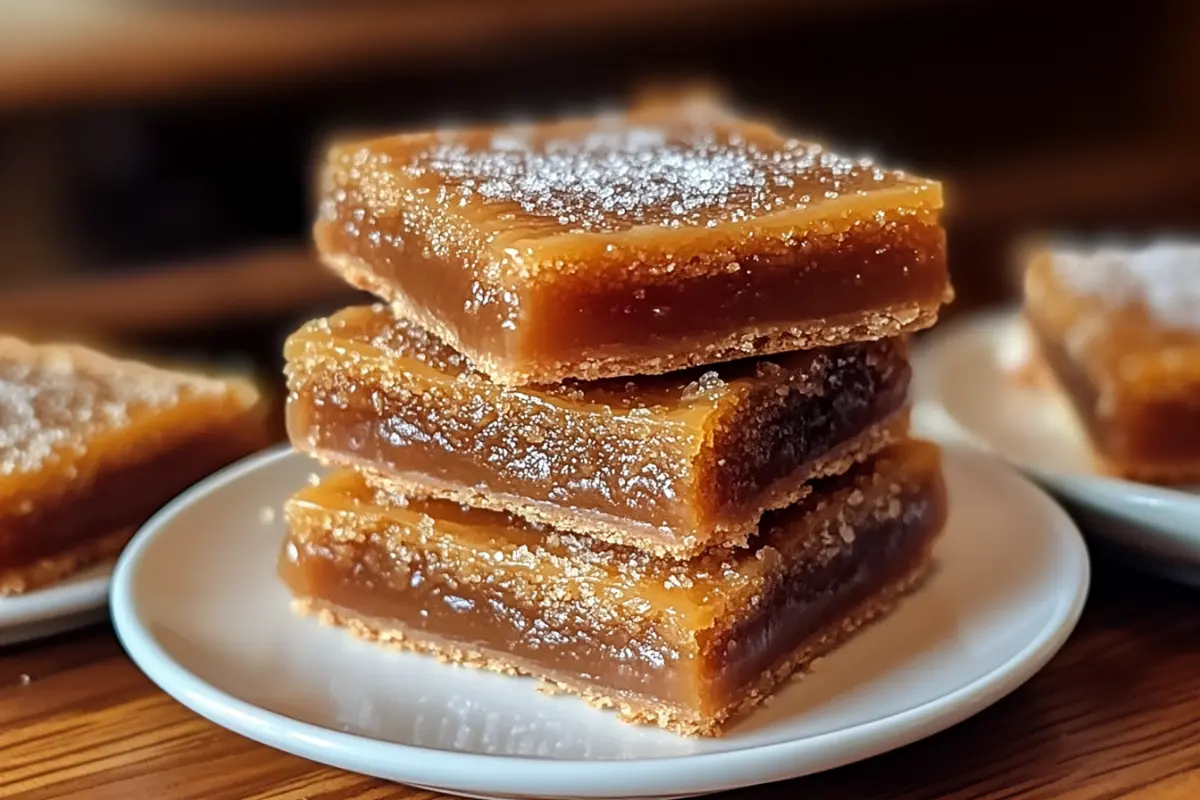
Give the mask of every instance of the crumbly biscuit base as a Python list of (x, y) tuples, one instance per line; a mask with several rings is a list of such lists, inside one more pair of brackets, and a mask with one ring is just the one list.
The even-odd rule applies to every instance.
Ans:
[(312, 598), (298, 598), (292, 602), (295, 612), (316, 617), (323, 623), (343, 627), (359, 638), (388, 647), (432, 655), (442, 662), (473, 667), (510, 675), (526, 675), (541, 678), (545, 689), (575, 694), (595, 708), (615, 710), (621, 720), (628, 723), (654, 725), (683, 736), (717, 737), (721, 735), (726, 723), (760, 705), (787, 679), (804, 675), (816, 659), (832, 651), (867, 624), (891, 612), (905, 595), (914, 590), (929, 573), (931, 558), (928, 549), (911, 570), (883, 587), (846, 614), (831, 621), (819, 631), (805, 640), (788, 658), (763, 673), (754, 687), (743, 696), (711, 717), (699, 717), (693, 711), (659, 703), (649, 698), (607, 695), (604, 689), (585, 684), (572, 677), (552, 674), (524, 660), (500, 652), (465, 649), (442, 638), (386, 626), (379, 621), (359, 617), (353, 613)]
[(129, 527), (83, 542), (59, 553), (39, 559), (31, 564), (0, 570), (0, 596), (19, 594), (57, 582), (96, 562), (117, 555), (132, 537), (137, 528)]
[(880, 308), (859, 313), (789, 325), (749, 327), (707, 343), (689, 342), (670, 353), (652, 357), (624, 356), (604, 356), (579, 362), (562, 362), (516, 366), (466, 347), (452, 329), (426, 310), (415, 305), (388, 283), (378, 278), (364, 261), (348, 254), (322, 253), (320, 257), (326, 266), (354, 287), (375, 295), (390, 303), (396, 314), (421, 326), (471, 359), (473, 365), (496, 383), (507, 386), (557, 383), (569, 378), (591, 380), (636, 375), (651, 375), (711, 364), (790, 351), (835, 346), (855, 342), (880, 340), (926, 329), (936, 323), (941, 305), (953, 301), (953, 290), (947, 287), (942, 296), (926, 304), (914, 303)]
[(712, 530), (693, 532), (675, 539), (660, 532), (651, 525), (619, 520), (608, 515), (589, 515), (509, 494), (494, 494), (469, 486), (433, 483), (422, 476), (384, 474), (370, 465), (333, 452), (318, 451), (313, 455), (326, 467), (351, 467), (360, 473), (369, 484), (389, 493), (420, 498), (435, 497), (474, 507), (515, 514), (531, 522), (586, 535), (605, 542), (636, 548), (660, 557), (686, 560), (714, 547), (745, 547), (765, 512), (793, 505), (811, 492), (810, 481), (843, 473), (889, 446), (906, 438), (909, 426), (909, 409), (903, 408), (777, 482), (763, 493), (758, 504), (739, 519), (719, 521)]

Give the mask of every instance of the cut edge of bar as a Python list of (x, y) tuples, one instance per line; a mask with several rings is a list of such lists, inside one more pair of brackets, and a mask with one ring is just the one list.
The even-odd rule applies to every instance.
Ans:
[(1052, 389), (1064, 399), (1079, 427), (1090, 461), (1097, 470), (1105, 475), (1134, 482), (1165, 486), (1185, 487), (1200, 484), (1200, 456), (1183, 462), (1173, 461), (1133, 461), (1119, 457), (1107, 451), (1101, 438), (1095, 434), (1084, 413), (1079, 409), (1075, 396), (1065, 388), (1060, 369), (1054, 365), (1054, 359), (1046, 357), (1043, 344), (1037, 343), (1038, 362), (1044, 371), (1044, 378)]
[[(842, 474), (873, 457), (888, 447), (905, 440), (908, 436), (910, 424), (910, 407), (906, 404), (868, 426), (852, 437), (839, 443), (825, 453), (801, 466), (792, 475), (786, 476), (764, 490), (758, 503), (739, 519), (721, 521), (714, 525), (712, 538), (703, 543), (703, 549), (714, 547), (744, 547), (756, 531), (763, 516), (770, 511), (787, 507), (801, 500), (811, 492), (810, 482)], [(685, 554), (685, 558), (694, 555), (698, 552)]]
[(1053, 390), (1064, 399), (1078, 425), (1091, 462), (1097, 470), (1106, 475), (1135, 482), (1166, 486), (1187, 486), (1200, 483), (1200, 457), (1178, 461), (1130, 460), (1109, 452), (1101, 435), (1096, 430), (1075, 392), (1067, 389), (1069, 374), (1076, 370), (1081, 382), (1086, 380), (1096, 393), (1104, 380), (1097, 380), (1092, 362), (1075, 358), (1061, 342), (1055, 339), (1043, 320), (1027, 309), (1024, 319), (1029, 326), (1037, 361), (1043, 366), (1045, 376)]
[(713, 548), (744, 548), (765, 513), (797, 503), (811, 492), (810, 481), (840, 474), (904, 439), (908, 430), (909, 410), (906, 406), (865, 429), (767, 490), (755, 507), (739, 520), (716, 525), (705, 539), (697, 538), (694, 534), (674, 545), (647, 524), (639, 527), (644, 533), (631, 532), (627, 524), (610, 521), (610, 515), (577, 516), (566, 520), (560, 507), (531, 501), (509, 494), (497, 494), (461, 486), (433, 486), (428, 482), (385, 474), (365, 463), (322, 450), (310, 453), (325, 467), (351, 468), (359, 472), (370, 486), (392, 493), (413, 497), (443, 499), (477, 508), (512, 514), (529, 522), (588, 536), (611, 544), (638, 549), (658, 557), (685, 560)]

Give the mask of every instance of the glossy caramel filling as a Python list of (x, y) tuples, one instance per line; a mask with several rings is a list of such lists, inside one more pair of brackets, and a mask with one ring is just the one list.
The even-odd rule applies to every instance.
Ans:
[(664, 375), (526, 389), (499, 387), (438, 339), (378, 308), (356, 308), (306, 326), (289, 340), (286, 350), (289, 382), (288, 427), (293, 443), (328, 463), (368, 470), (371, 483), (513, 511), (531, 519), (618, 543), (639, 544), (684, 557), (716, 544), (740, 543), (753, 532), (763, 511), (791, 503), (803, 493), (805, 481), (864, 458), (906, 432), (904, 407), (910, 374), (904, 342), (892, 340), (793, 353)]
[(869, 464), (820, 483), (807, 500), (767, 516), (748, 550), (711, 552), (682, 563), (525, 523), (511, 516), (440, 501), (403, 500), (372, 489), (351, 472), (337, 473), (302, 491), (286, 505), (290, 531), (280, 561), (280, 573), (295, 595), (377, 632), (400, 632), (408, 645), (499, 669), (512, 668), (548, 678), (570, 689), (625, 704), (643, 714), (658, 708), (692, 732), (708, 732), (751, 698), (768, 692), (798, 664), (797, 655), (840, 626), (881, 592), (920, 572), (945, 518), (945, 500), (937, 449), (924, 443), (909, 443), (889, 450)]
[(676, 281), (638, 282), (614, 280), (563, 282), (545, 287), (531, 299), (529, 328), (518, 346), (517, 357), (554, 362), (569, 360), (574, 352), (619, 356), (628, 351), (646, 358), (681, 347), (707, 346), (743, 331), (761, 333), (822, 320), (844, 325), (876, 309), (940, 305), (947, 286), (944, 231), (932, 222), (895, 221), (881, 226), (864, 222), (839, 235), (809, 237), (805, 245), (777, 253), (755, 253), (738, 256), (735, 269), (713, 270)]

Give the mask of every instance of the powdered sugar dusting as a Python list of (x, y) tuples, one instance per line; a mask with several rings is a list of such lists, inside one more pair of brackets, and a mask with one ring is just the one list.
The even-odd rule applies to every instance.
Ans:
[(83, 453), (95, 435), (130, 425), (132, 412), (165, 408), (178, 403), (184, 394), (207, 394), (227, 391), (224, 383), (112, 360), (78, 348), (34, 347), (12, 340), (0, 339), (0, 476), (34, 472), (54, 456)]
[(1055, 273), (1072, 291), (1101, 298), (1113, 308), (1140, 304), (1154, 320), (1167, 327), (1200, 331), (1200, 244), (1163, 242), (1143, 249), (1106, 248), (1088, 252), (1059, 251), (1055, 253), (1052, 262)]
[(448, 194), (447, 201), (464, 205), (476, 199), (495, 204), (510, 204), (528, 215), (552, 221), (574, 232), (609, 232), (639, 225), (670, 227), (714, 225), (748, 219), (785, 208), (795, 208), (901, 180), (901, 174), (880, 169), (868, 160), (838, 156), (817, 145), (765, 134), (757, 128), (747, 130), (693, 120), (685, 124), (655, 125), (600, 119), (594, 127), (578, 131), (526, 128), (498, 128), (484, 141), (448, 134), (432, 139), (429, 147), (412, 155), (406, 170), (416, 180), (432, 173)]

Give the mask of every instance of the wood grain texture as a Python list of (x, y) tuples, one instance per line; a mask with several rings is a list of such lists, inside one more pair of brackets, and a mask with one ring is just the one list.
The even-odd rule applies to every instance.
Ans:
[[(745, 800), (778, 800), (801, 796), (809, 800), (1009, 800), (1016, 797), (1034, 800), (1189, 800), (1200, 797), (1200, 592), (1158, 582), (1101, 564), (1089, 605), (1077, 633), (1044, 672), (999, 704), (951, 730), (920, 743), (862, 763), (796, 781), (723, 794)], [(158, 691), (126, 658), (107, 626), (0, 651), (0, 797), (41, 798), (224, 800), (279, 798), (287, 800), (417, 800), (442, 796), (329, 769), (266, 748), (209, 724)]]

